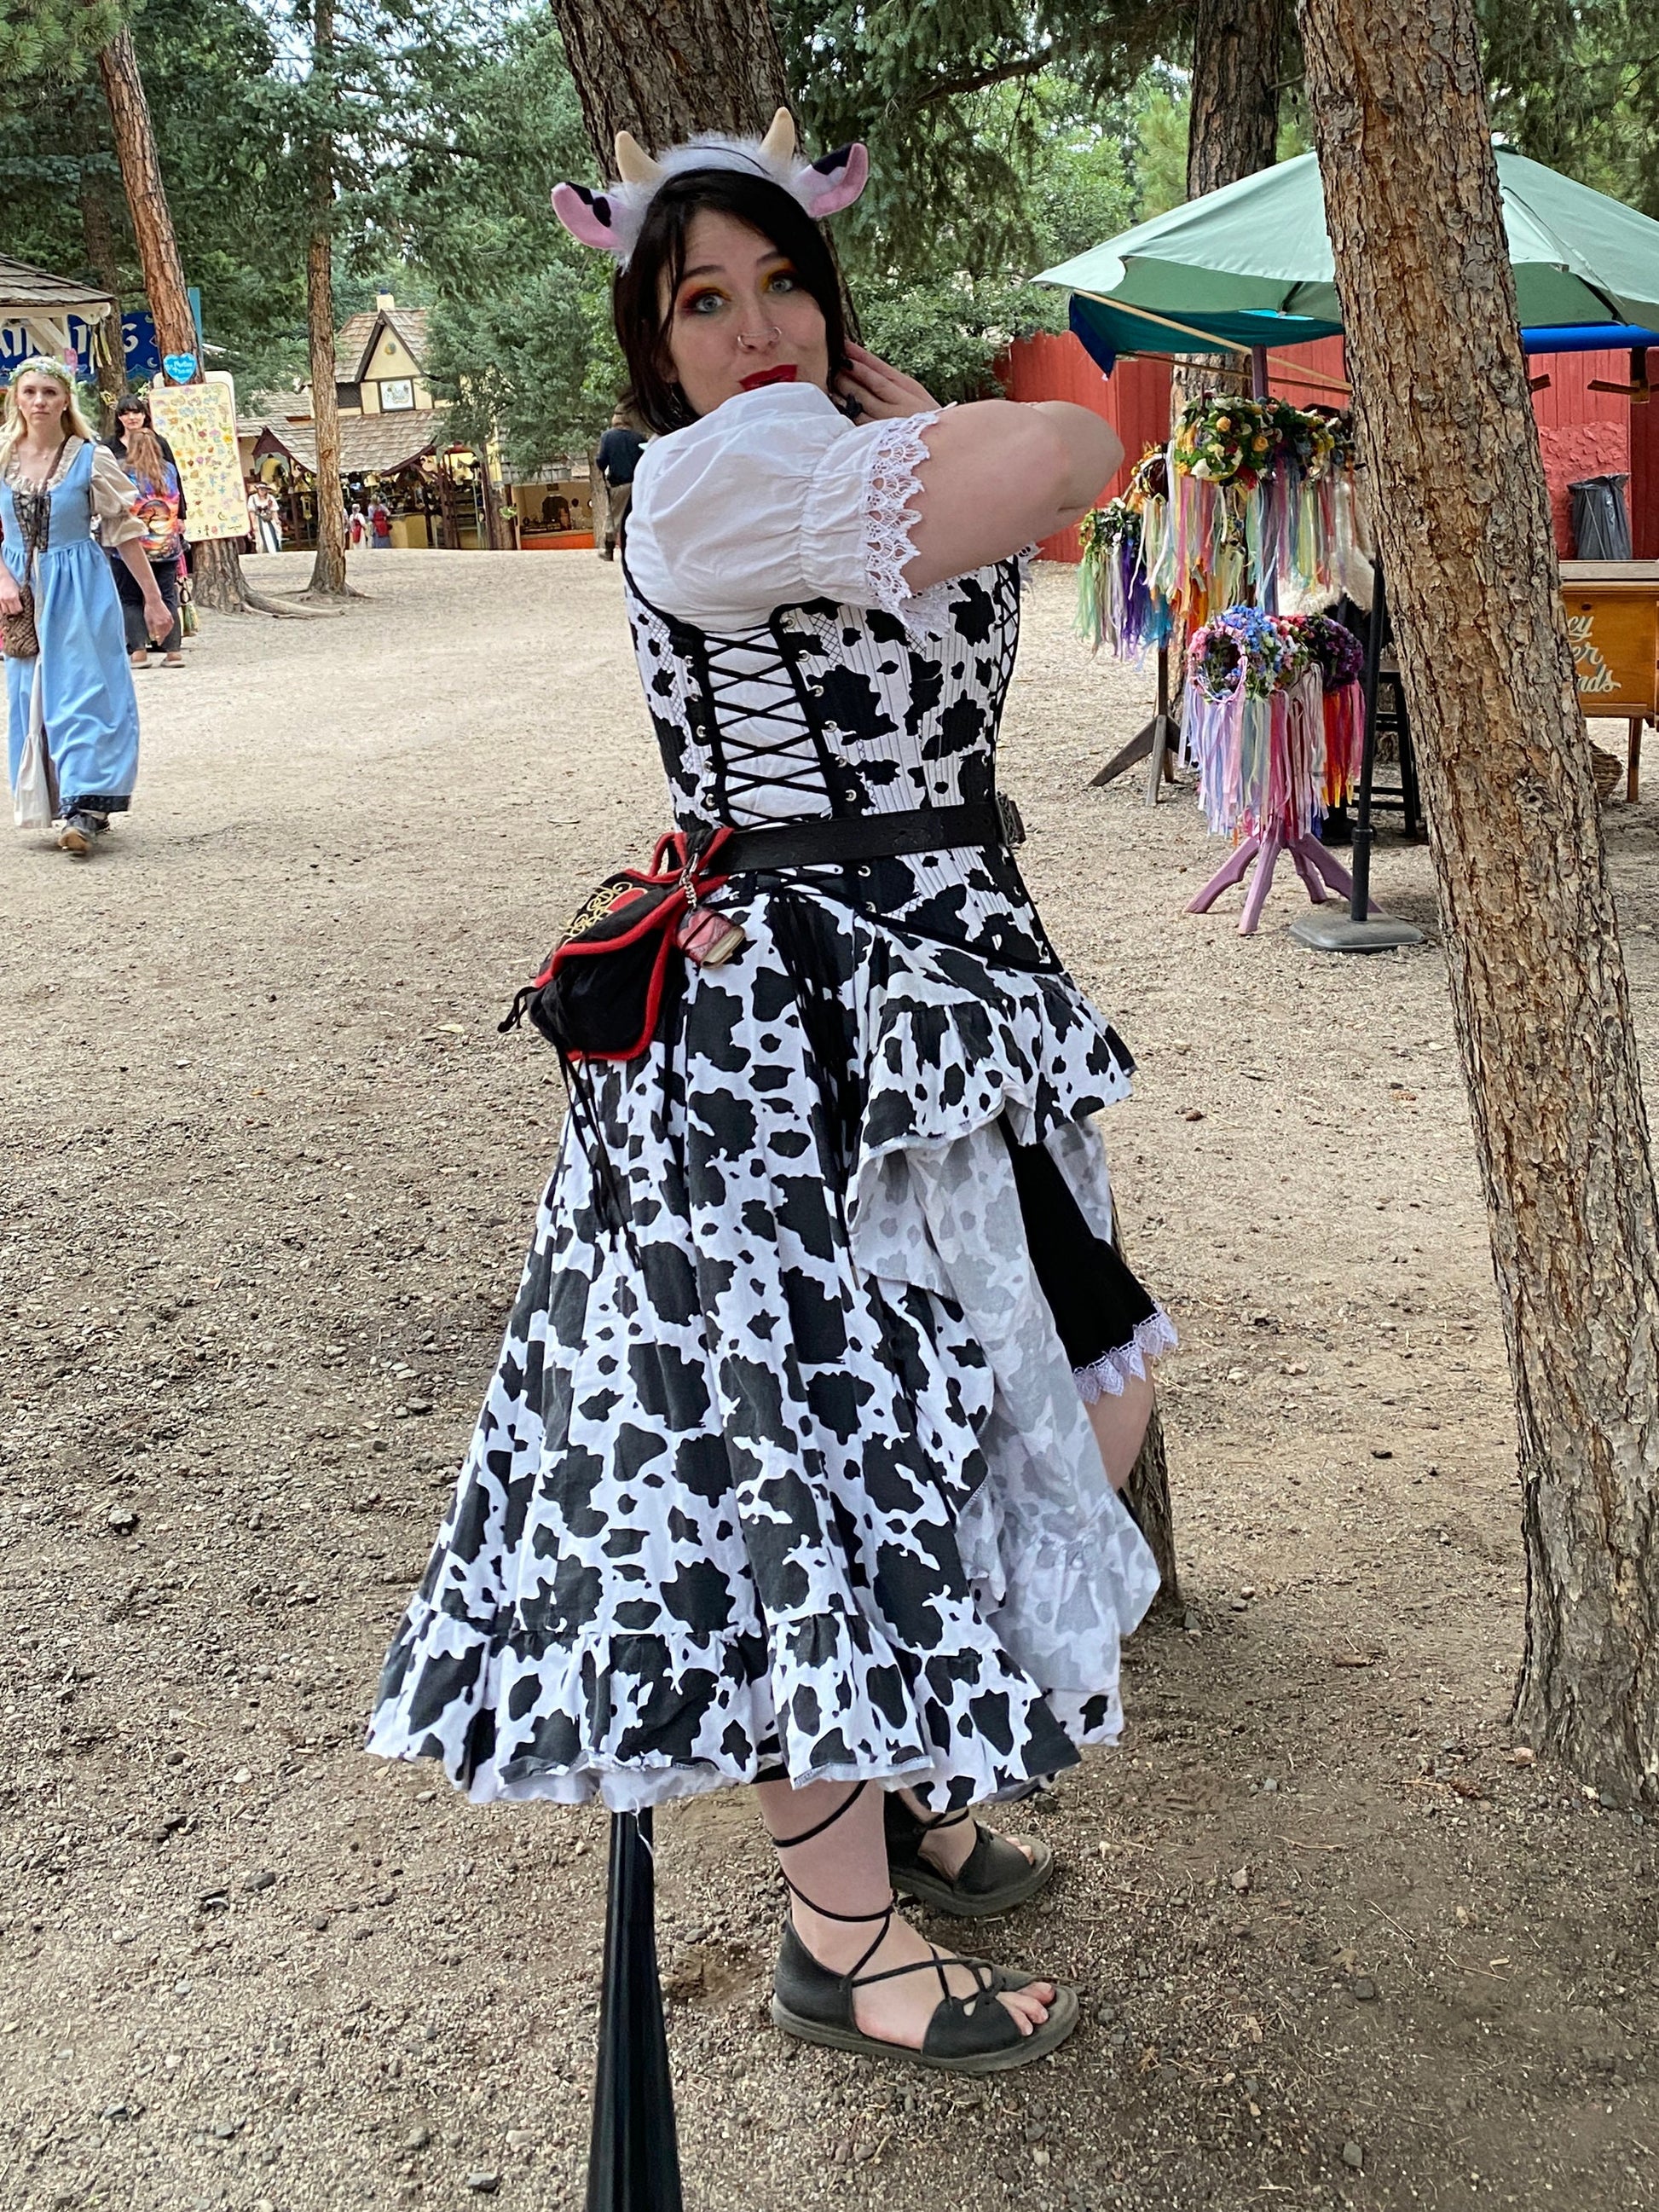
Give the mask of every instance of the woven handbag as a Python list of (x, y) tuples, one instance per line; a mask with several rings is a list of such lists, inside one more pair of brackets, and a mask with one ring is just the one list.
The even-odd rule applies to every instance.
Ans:
[[(0, 638), (6, 657), (21, 660), (35, 659), (40, 651), (35, 614), (35, 599), (28, 577), (40, 544), (39, 518), (43, 507), (49, 514), (50, 491), (44, 488), (27, 501), (14, 497), (25, 552), (23, 578), (15, 579), (21, 596), (21, 606), (15, 612), (0, 611)], [(44, 484), (49, 487), (69, 440), (66, 434)]]
[(21, 607), (15, 611), (0, 611), (0, 641), (7, 658), (22, 660), (38, 658), (40, 643), (36, 624), (33, 593), (30, 585), (24, 580), (19, 585), (21, 599)]

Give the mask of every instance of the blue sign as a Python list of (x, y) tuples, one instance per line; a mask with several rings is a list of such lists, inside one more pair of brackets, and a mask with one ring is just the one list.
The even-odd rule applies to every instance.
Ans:
[(187, 385), (194, 380), (198, 368), (197, 357), (193, 353), (167, 354), (163, 358), (163, 368), (168, 379), (173, 382), (180, 385)]
[(149, 382), (161, 374), (161, 352), (153, 319), (148, 312), (143, 311), (125, 316), (122, 324), (124, 354), (124, 380), (130, 385)]
[[(147, 385), (162, 374), (162, 360), (153, 319), (149, 313), (141, 310), (125, 315), (122, 323), (123, 355), (122, 376), (131, 386)], [(9, 379), (16, 364), (36, 350), (20, 323), (0, 324), (0, 380)], [(76, 372), (85, 380), (90, 380), (91, 328), (81, 317), (72, 314), (66, 319), (70, 343), (74, 350)], [(188, 296), (199, 341), (201, 331), (200, 290), (191, 286)]]

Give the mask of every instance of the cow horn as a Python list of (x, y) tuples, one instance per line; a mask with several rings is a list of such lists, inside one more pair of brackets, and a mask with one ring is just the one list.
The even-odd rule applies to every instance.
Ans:
[(656, 185), (665, 174), (661, 166), (641, 147), (631, 133), (623, 131), (617, 133), (615, 142), (615, 149), (617, 173), (623, 182), (637, 185)]
[(797, 144), (795, 127), (792, 115), (787, 107), (780, 106), (761, 143), (760, 153), (767, 160), (786, 162), (792, 161), (795, 155)]

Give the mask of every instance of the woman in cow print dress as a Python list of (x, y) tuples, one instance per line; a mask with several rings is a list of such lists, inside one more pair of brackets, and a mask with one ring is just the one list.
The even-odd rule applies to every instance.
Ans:
[(1151, 1407), (1146, 1357), (1172, 1340), (1165, 1318), (1110, 1249), (1111, 1198), (1093, 1114), (1127, 1091), (1129, 1056), (1060, 967), (992, 811), (994, 733), (1017, 645), (1021, 546), (1081, 514), (1119, 459), (1110, 429), (1082, 409), (992, 403), (951, 410), (843, 337), (836, 276), (812, 215), (862, 162), (860, 148), (806, 171), (774, 131), (762, 145), (688, 149), (605, 196), (571, 195), (578, 234), (632, 249), (617, 279), (617, 314), (641, 410), (660, 434), (641, 459), (624, 554), (629, 620), (679, 826), (806, 837), (806, 859), (740, 866), (717, 900), (744, 941), (726, 964), (690, 968), (648, 1049), (628, 1064), (588, 1063), (588, 1112), (562, 1143), (493, 1382), (435, 1549), (388, 1656), (368, 1747), (392, 1758), (435, 1757), (472, 1798), (646, 1805), (752, 1782), (793, 1892), (774, 2006), (783, 2027), (816, 2040), (983, 2072), (1043, 2055), (1076, 2023), (1076, 1996), (1051, 1982), (938, 1953), (893, 1912), (890, 1883), (946, 1912), (1001, 1913), (1042, 1886), (1051, 1855), (981, 1828), (967, 1808), (1015, 1796), (1120, 1733), (1119, 1648), (1157, 1586), (1150, 1553), (1119, 1498)]

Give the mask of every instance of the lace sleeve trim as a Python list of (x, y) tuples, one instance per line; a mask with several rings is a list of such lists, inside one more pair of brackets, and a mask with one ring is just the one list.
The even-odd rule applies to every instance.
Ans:
[(920, 489), (916, 471), (928, 457), (923, 434), (939, 419), (937, 410), (891, 421), (872, 443), (865, 466), (862, 495), (866, 563), (871, 594), (876, 605), (903, 622), (915, 635), (936, 637), (945, 635), (949, 609), (949, 585), (939, 582), (916, 594), (909, 586), (902, 572), (915, 556), (913, 536), (918, 518), (910, 508)]

